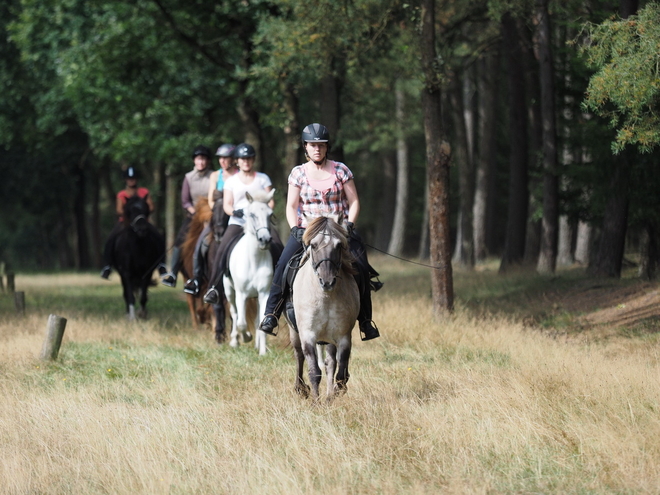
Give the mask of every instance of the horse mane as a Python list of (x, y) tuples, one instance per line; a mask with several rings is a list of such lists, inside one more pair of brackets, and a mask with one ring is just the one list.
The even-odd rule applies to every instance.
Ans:
[(187, 259), (193, 252), (198, 239), (204, 227), (204, 223), (210, 221), (212, 214), (211, 208), (209, 206), (207, 198), (200, 198), (195, 206), (195, 213), (191, 220), (187, 235), (181, 246), (182, 259)]
[(308, 246), (310, 241), (316, 236), (326, 230), (333, 237), (339, 239), (342, 252), (342, 269), (351, 274), (357, 273), (354, 267), (355, 258), (349, 249), (347, 233), (345, 228), (330, 217), (321, 216), (312, 219), (308, 224), (303, 237), (304, 246)]

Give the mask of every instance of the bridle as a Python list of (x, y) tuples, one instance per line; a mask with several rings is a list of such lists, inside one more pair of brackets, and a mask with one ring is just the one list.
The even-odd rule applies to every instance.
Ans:
[[(314, 260), (314, 250), (310, 244), (308, 248), (310, 252), (309, 255), (310, 259), (314, 272), (317, 272), (318, 268), (321, 264), (325, 262), (329, 262), (337, 272), (337, 278), (339, 278), (339, 274), (341, 266), (342, 261), (341, 256), (341, 251), (340, 253), (338, 262), (332, 259), (327, 257), (317, 261)], [(327, 232), (323, 232), (322, 235), (327, 236), (331, 236)]]

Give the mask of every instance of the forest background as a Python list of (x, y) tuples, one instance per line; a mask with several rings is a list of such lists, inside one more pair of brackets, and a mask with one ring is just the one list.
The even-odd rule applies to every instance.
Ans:
[[(359, 227), (370, 246), (398, 255), (427, 257), (435, 219), (425, 192), (436, 177), (428, 164), (429, 129), (425, 122), (423, 97), (435, 83), (440, 95), (440, 136), (449, 177), (448, 218), (454, 265), (469, 268), (491, 256), (501, 257), (501, 271), (513, 265), (526, 265), (551, 274), (558, 264), (583, 263), (594, 275), (620, 277), (625, 246), (640, 252), (640, 276), (654, 278), (659, 251), (657, 154), (652, 153), (658, 137), (654, 108), (657, 104), (660, 21), (657, 4), (633, 1), (464, 0), (428, 1), (362, 0), (302, 2), (297, 0), (190, 1), (172, 0), (9, 0), (0, 4), (0, 257), (16, 270), (98, 269), (104, 240), (115, 221), (114, 196), (123, 185), (121, 170), (136, 165), (157, 206), (152, 221), (165, 232), (170, 246), (183, 213), (178, 196), (183, 175), (192, 168), (191, 151), (199, 143), (214, 149), (224, 142), (249, 142), (258, 149), (258, 168), (270, 176), (276, 188), (281, 220), (288, 172), (303, 160), (299, 139), (304, 124), (323, 122), (332, 134), (332, 157), (345, 162), (355, 174), (362, 205)], [(432, 39), (422, 25), (429, 8), (433, 8)], [(422, 52), (430, 42), (434, 50), (430, 64)]]

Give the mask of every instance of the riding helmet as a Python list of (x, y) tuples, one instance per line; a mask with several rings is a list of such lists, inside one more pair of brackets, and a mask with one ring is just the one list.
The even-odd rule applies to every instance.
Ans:
[(205, 156), (210, 159), (212, 156), (211, 150), (207, 147), (202, 145), (198, 145), (194, 150), (192, 156), (193, 160), (196, 156), (202, 155), (200, 156)]
[(256, 153), (255, 148), (251, 145), (246, 143), (242, 143), (235, 147), (234, 152), (234, 158), (246, 158), (255, 157)]
[(306, 126), (303, 130), (301, 134), (301, 139), (303, 147), (304, 148), (306, 142), (322, 142), (329, 143), (330, 139), (330, 134), (328, 130), (323, 124), (314, 123)]
[(137, 179), (139, 175), (137, 171), (134, 166), (130, 166), (125, 170), (123, 172), (123, 177), (126, 179)]
[(216, 152), (216, 156), (221, 157), (232, 157), (233, 152), (235, 148), (235, 145), (227, 143), (222, 145), (218, 148)]

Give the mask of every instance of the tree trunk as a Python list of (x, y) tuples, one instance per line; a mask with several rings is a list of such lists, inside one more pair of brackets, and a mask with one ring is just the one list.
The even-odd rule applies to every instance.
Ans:
[(74, 202), (74, 213), (77, 244), (76, 261), (76, 268), (81, 269), (91, 268), (89, 253), (89, 239), (87, 231), (86, 198), (86, 187), (85, 170), (87, 157), (89, 150), (86, 150), (80, 160), (79, 164), (75, 167), (76, 185), (76, 190)]
[(499, 51), (487, 54), (479, 62), (478, 92), (479, 98), (478, 115), (478, 140), (479, 145), (476, 163), (476, 169), (475, 190), (473, 212), (473, 232), (475, 261), (479, 262), (485, 260), (488, 254), (486, 239), (487, 227), (487, 213), (489, 204), (489, 184), (495, 181), (496, 163), (496, 116), (498, 84), (497, 69), (499, 62)]
[(648, 220), (644, 229), (643, 228), (640, 250), (640, 261), (638, 273), (639, 277), (646, 280), (655, 280), (657, 276), (657, 271), (660, 260), (660, 245), (657, 224)]
[(165, 233), (167, 252), (168, 266), (171, 266), (171, 249), (174, 243), (177, 232), (176, 227), (176, 213), (178, 195), (177, 179), (175, 177), (173, 173), (172, 166), (168, 166), (165, 173), (166, 179), (165, 204)]
[(282, 89), (285, 97), (284, 102), (284, 106), (287, 121), (284, 127), (285, 143), (285, 159), (282, 173), (282, 177), (286, 180), (294, 167), (301, 163), (301, 148), (300, 135), (301, 131), (298, 116), (298, 98), (292, 85), (290, 84), (282, 83)]
[(528, 156), (527, 131), (524, 74), (520, 63), (521, 57), (521, 40), (517, 23), (508, 12), (502, 19), (502, 28), (504, 43), (504, 49), (507, 55), (507, 75), (509, 87), (510, 133), (510, 161), (509, 196), (505, 244), (499, 272), (505, 272), (509, 265), (521, 263), (524, 255), (525, 239), (528, 205)]
[(396, 159), (396, 153), (393, 151), (388, 151), (383, 154), (382, 162), (383, 166), (381, 176), (382, 183), (380, 188), (381, 192), (379, 200), (379, 209), (378, 220), (376, 226), (376, 247), (382, 250), (386, 250), (391, 253), (389, 249), (389, 245), (391, 241), (395, 214), (397, 196)]
[(453, 161), (458, 169), (459, 193), (459, 213), (458, 217), (459, 223), (457, 232), (454, 256), (452, 262), (471, 269), (474, 265), (474, 252), (472, 223), (473, 219), (472, 215), (474, 192), (474, 170), (470, 159), (469, 146), (463, 100), (463, 89), (461, 79), (457, 73), (450, 87), (450, 97), (453, 125), (455, 136), (454, 143)]
[(540, 66), (541, 108), (543, 127), (543, 167), (544, 171), (543, 192), (543, 211), (541, 241), (541, 245), (537, 267), (537, 271), (541, 274), (551, 274), (555, 272), (557, 257), (559, 198), (559, 190), (556, 125), (555, 119), (554, 88), (554, 71), (550, 38), (551, 32), (548, 8), (548, 0), (536, 0), (537, 11), (538, 35)]
[(92, 180), (91, 217), (92, 250), (93, 250), (92, 262), (94, 266), (102, 266), (102, 258), (101, 254), (103, 249), (101, 229), (100, 200), (100, 177), (98, 173), (94, 173)]
[(560, 266), (571, 266), (574, 262), (572, 247), (573, 245), (573, 229), (569, 222), (567, 215), (561, 215), (559, 218), (559, 232), (558, 249), (557, 264)]
[(321, 123), (327, 127), (331, 137), (332, 148), (330, 154), (331, 158), (340, 162), (344, 162), (343, 146), (339, 137), (341, 112), (340, 101), (340, 97), (346, 69), (344, 63), (338, 59), (333, 57), (331, 64), (332, 71), (321, 80)]
[(578, 223), (576, 243), (575, 254), (575, 261), (581, 265), (585, 266), (589, 266), (592, 240), (592, 226), (586, 222), (580, 221)]
[(424, 194), (424, 208), (421, 226), (421, 230), (418, 253), (418, 259), (423, 260), (429, 260), (429, 238), (428, 240), (429, 232), (429, 197), (428, 176), (425, 181)]
[(421, 51), (423, 72), (425, 83), (422, 94), (427, 161), (427, 175), (429, 187), (429, 209), (430, 263), (438, 268), (433, 270), (431, 279), (433, 311), (437, 318), (453, 312), (453, 278), (451, 262), (451, 247), (449, 213), (449, 171), (450, 147), (445, 138), (441, 120), (441, 85), (439, 75), (436, 68), (437, 60), (435, 45), (435, 25), (434, 0), (422, 0), (422, 12)]
[(392, 230), (388, 250), (389, 253), (396, 256), (401, 256), (404, 247), (405, 235), (408, 189), (408, 149), (405, 137), (404, 128), (405, 106), (405, 95), (400, 84), (396, 84), (395, 93), (395, 105), (397, 136), (397, 154), (396, 205)]
[(596, 252), (588, 271), (594, 277), (610, 277), (617, 278), (621, 277), (621, 272), (625, 243), (625, 238), (627, 227), (629, 200), (629, 194), (628, 187), (630, 179), (630, 168), (629, 157), (630, 151), (624, 150), (618, 157), (610, 184), (610, 197), (605, 208), (601, 234)]

